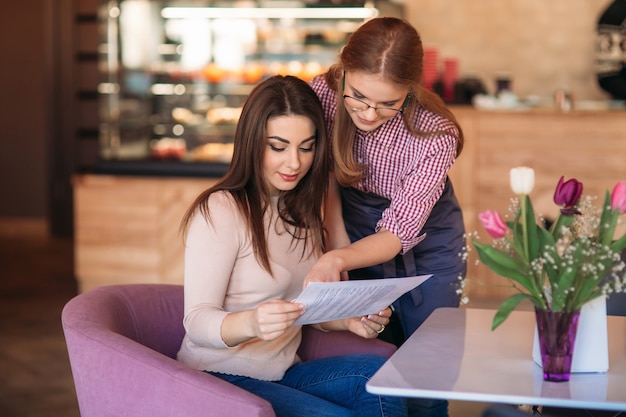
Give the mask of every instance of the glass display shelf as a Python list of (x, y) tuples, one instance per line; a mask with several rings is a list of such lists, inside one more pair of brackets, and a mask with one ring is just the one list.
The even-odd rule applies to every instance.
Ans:
[(99, 65), (101, 81), (98, 87), (100, 121), (98, 170), (108, 172), (126, 170), (130, 173), (148, 172), (156, 175), (161, 169), (169, 174), (188, 175), (191, 171), (203, 175), (224, 172), (232, 156), (232, 141), (242, 106), (253, 87), (261, 80), (274, 74), (295, 75), (307, 81), (335, 62), (340, 49), (350, 34), (367, 19), (377, 16), (378, 11), (373, 2), (353, 1), (347, 6), (326, 6), (298, 1), (214, 1), (117, 0), (104, 3), (99, 12), (100, 41), (99, 48)]

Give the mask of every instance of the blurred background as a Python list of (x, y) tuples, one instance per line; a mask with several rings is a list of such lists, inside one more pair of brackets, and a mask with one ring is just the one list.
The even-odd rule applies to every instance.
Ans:
[[(339, 0), (267, 1), (157, 0), (30, 0), (3, 4), (0, 20), (0, 125), (3, 129), (0, 147), (0, 267), (4, 273), (0, 290), (0, 416), (78, 416), (78, 411), (60, 323), (60, 309), (69, 298), (94, 286), (125, 282), (181, 282), (182, 248), (176, 234), (179, 218), (189, 201), (226, 171), (232, 149), (232, 134), (243, 99), (258, 80), (276, 73), (297, 75), (307, 80), (333, 63), (346, 37), (366, 19), (375, 16), (405, 17), (420, 31), (425, 49), (424, 83), (448, 101), (466, 133), (466, 149), (451, 172), (470, 230), (476, 230), (475, 214), (481, 209), (498, 209), (512, 164), (532, 164), (538, 173), (538, 207), (548, 207), (559, 175), (577, 176), (591, 193), (601, 192), (626, 176), (626, 136), (623, 126), (624, 104), (599, 87), (597, 79), (598, 21), (612, 0), (383, 0), (379, 1)], [(471, 306), (493, 306), (505, 294), (483, 289), (476, 290)], [(480, 415), (483, 404), (454, 403), (451, 417)], [(625, 57), (623, 35), (610, 52)]]

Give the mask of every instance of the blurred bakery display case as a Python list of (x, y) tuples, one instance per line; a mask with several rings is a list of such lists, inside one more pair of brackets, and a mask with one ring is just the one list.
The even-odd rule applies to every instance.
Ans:
[(260, 80), (275, 74), (292, 74), (307, 80), (322, 72), (336, 60), (338, 52), (348, 36), (365, 20), (379, 14), (373, 2), (356, 1), (312, 2), (296, 1), (116, 0), (103, 3), (99, 13), (100, 44), (99, 51), (99, 66), (102, 81), (98, 86), (100, 118), (100, 171), (114, 173), (179, 174), (201, 174), (220, 175), (225, 172), (232, 155), (232, 140), (243, 103), (252, 89)]

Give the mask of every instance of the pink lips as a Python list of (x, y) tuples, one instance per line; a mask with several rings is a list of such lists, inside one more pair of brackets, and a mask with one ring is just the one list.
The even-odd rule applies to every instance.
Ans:
[(298, 174), (290, 175), (283, 174), (279, 174), (282, 179), (287, 182), (292, 182), (297, 180), (298, 178)]
[(376, 124), (378, 121), (378, 119), (373, 120), (369, 120), (363, 119), (362, 118), (357, 116), (360, 123), (365, 126), (370, 126)]

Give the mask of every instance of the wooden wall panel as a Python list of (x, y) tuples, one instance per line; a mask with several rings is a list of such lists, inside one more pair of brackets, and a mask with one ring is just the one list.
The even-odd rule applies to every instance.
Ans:
[(124, 283), (148, 282), (153, 283), (182, 283), (183, 245), (179, 231), (179, 223), (187, 207), (200, 192), (214, 183), (216, 179), (188, 179), (166, 178), (127, 177), (96, 175), (83, 175), (74, 177), (75, 211), (75, 268), (80, 292), (97, 286)]
[[(464, 212), (467, 231), (480, 231), (482, 241), (490, 241), (490, 237), (482, 231), (476, 215), (485, 210), (498, 210), (503, 215), (507, 214), (513, 194), (509, 184), (509, 170), (517, 166), (529, 166), (535, 170), (536, 184), (531, 196), (536, 214), (554, 219), (559, 211), (553, 202), (553, 193), (559, 178), (563, 175), (566, 179), (575, 178), (584, 183), (584, 195), (597, 196), (600, 204), (606, 190), (611, 190), (617, 181), (626, 181), (626, 128), (622, 111), (604, 112), (578, 111), (567, 113), (548, 111), (492, 111), (460, 110), (462, 126), (469, 132), (465, 149), (453, 171), (458, 170), (453, 177)], [(470, 262), (468, 276), (474, 281), (471, 285), (470, 298), (502, 298), (512, 293), (507, 281), (490, 272), (484, 265), (476, 266)]]
[[(478, 231), (484, 242), (491, 240), (482, 230), (476, 215), (487, 209), (498, 210), (505, 216), (514, 196), (509, 185), (509, 172), (512, 167), (525, 165), (536, 170), (536, 187), (531, 195), (536, 212), (553, 217), (558, 212), (551, 199), (559, 177), (576, 178), (584, 183), (584, 194), (600, 197), (618, 181), (626, 181), (626, 130), (623, 126), (623, 112), (582, 112), (558, 113), (549, 111), (503, 112), (480, 111), (470, 108), (454, 108), (455, 113), (464, 130), (466, 138), (465, 148), (449, 174), (464, 212), (467, 232)], [(127, 177), (96, 175), (74, 177), (75, 209), (76, 271), (81, 291), (100, 285), (124, 282), (182, 283), (183, 246), (178, 229), (180, 219), (193, 198), (217, 179), (202, 179)], [(469, 264), (469, 298), (499, 300), (512, 293), (508, 281), (492, 273), (483, 265), (475, 265), (472, 259)]]

